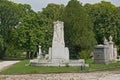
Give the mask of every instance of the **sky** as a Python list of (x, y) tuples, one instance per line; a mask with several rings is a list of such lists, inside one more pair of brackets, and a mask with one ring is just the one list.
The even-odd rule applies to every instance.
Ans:
[[(68, 0), (9, 0), (17, 3), (28, 4), (30, 4), (33, 10), (37, 12), (37, 11), (41, 11), (43, 9), (41, 8), (45, 8), (49, 3), (61, 4), (68, 5), (66, 4), (70, 1)], [(118, 6), (120, 6), (120, 0), (79, 0), (82, 4), (91, 3), (92, 4), (97, 3), (101, 1), (106, 1), (110, 2), (115, 5)]]

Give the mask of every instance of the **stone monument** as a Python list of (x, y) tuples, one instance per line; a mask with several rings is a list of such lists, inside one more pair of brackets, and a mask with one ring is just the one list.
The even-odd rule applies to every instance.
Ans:
[(108, 46), (102, 45), (97, 45), (95, 48), (94, 53), (93, 57), (94, 55), (94, 63), (97, 64), (108, 64), (109, 62), (109, 57), (108, 48), (109, 50)]
[(60, 21), (56, 21), (55, 23), (54, 21), (54, 32), (52, 44), (52, 47), (49, 48), (49, 59), (53, 60), (51, 61), (56, 61), (69, 62), (69, 51), (67, 47), (65, 47), (64, 38), (64, 23)]
[(116, 63), (117, 59), (117, 50), (116, 45), (114, 48), (114, 44), (112, 40), (112, 36), (109, 37), (109, 42), (105, 37), (104, 40), (104, 45), (98, 45), (95, 47), (94, 54), (94, 63), (105, 63), (105, 64), (115, 61)]
[(52, 47), (49, 48), (49, 54), (47, 54), (44, 56), (42, 56), (41, 47), (40, 45), (39, 47), (39, 51), (37, 59), (30, 60), (30, 65), (35, 66), (85, 66), (85, 62), (84, 59), (76, 60), (69, 60), (69, 50), (66, 46), (65, 48), (64, 35), (64, 23), (60, 21), (56, 21), (55, 23), (54, 21), (54, 30), (52, 43)]

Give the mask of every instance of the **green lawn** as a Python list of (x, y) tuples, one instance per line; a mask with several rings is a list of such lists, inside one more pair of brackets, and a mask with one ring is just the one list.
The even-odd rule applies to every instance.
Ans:
[(89, 63), (89, 68), (86, 68), (86, 71), (90, 71), (101, 70), (109, 70), (117, 68), (120, 68), (120, 62), (112, 63), (106, 65), (104, 64), (93, 64), (93, 60), (89, 59), (91, 60), (88, 60), (85, 62)]
[(16, 65), (11, 66), (10, 68), (5, 70), (1, 72), (0, 73), (1, 74), (18, 74), (31, 73), (40, 73), (53, 72), (71, 72), (76, 71), (74, 72), (78, 71), (76, 72), (80, 71), (80, 67), (40, 67), (30, 66), (26, 65), (30, 62), (28, 60), (24, 60), (20, 62), (15, 64)]
[[(79, 67), (40, 67), (30, 66), (26, 65), (29, 63), (29, 60), (24, 60), (22, 61), (18, 63), (17, 63), (9, 68), (1, 72), (0, 73), (1, 74), (19, 74), (34, 73), (46, 73), (61, 72), (81, 72), (81, 68)], [(88, 62), (90, 64), (89, 68), (85, 68), (84, 72), (85, 71), (89, 71), (100, 70), (113, 69), (119, 67), (120, 67), (120, 62), (114, 63), (112, 63), (108, 65), (96, 64), (92, 64), (93, 62), (93, 60), (87, 60), (87, 64)]]

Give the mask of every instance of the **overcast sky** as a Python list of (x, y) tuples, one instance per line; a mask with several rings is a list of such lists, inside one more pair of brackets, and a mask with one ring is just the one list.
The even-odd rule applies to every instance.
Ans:
[[(70, 1), (68, 0), (11, 0), (9, 1), (13, 1), (17, 3), (30, 4), (31, 5), (33, 10), (37, 11), (41, 11), (42, 9), (43, 8), (44, 8), (48, 5), (46, 4), (52, 3), (61, 4), (68, 5), (66, 4)], [(97, 3), (101, 1), (103, 1), (103, 0), (80, 0), (79, 1), (83, 3), (81, 4), (91, 3), (92, 4)], [(105, 0), (104, 1), (108, 1), (117, 6), (120, 6), (120, 0)]]

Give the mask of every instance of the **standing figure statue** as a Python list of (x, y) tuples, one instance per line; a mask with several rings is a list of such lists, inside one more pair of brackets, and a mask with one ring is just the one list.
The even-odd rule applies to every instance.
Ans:
[(42, 58), (42, 54), (41, 47), (40, 45), (38, 46), (39, 50), (38, 53), (37, 58), (40, 59)]

